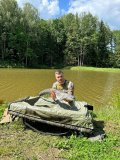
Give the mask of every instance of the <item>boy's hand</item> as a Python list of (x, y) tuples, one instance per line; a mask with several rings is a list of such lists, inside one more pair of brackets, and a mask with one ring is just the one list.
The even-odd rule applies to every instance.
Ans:
[(56, 98), (56, 95), (54, 91), (52, 90), (51, 89), (50, 95), (53, 100), (57, 99)]

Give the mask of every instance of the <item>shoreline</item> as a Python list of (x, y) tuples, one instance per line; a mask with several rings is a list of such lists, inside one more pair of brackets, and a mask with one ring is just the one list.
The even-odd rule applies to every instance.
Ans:
[(35, 67), (31, 68), (27, 67), (28, 68), (24, 67), (15, 67), (9, 66), (11, 67), (0, 67), (0, 69), (32, 69), (30, 70), (35, 69), (57, 69), (64, 70), (79, 71), (90, 71), (105, 72), (115, 72), (113, 73), (117, 72), (115, 73), (120, 73), (120, 68), (99, 68), (95, 67), (81, 66), (73, 66), (59, 67), (55, 66), (49, 67), (47, 66), (43, 67), (43, 66), (36, 68), (38, 67), (34, 68)]
[(71, 67), (70, 70), (83, 71), (92, 71), (105, 72), (113, 72), (120, 73), (120, 69), (118, 68), (104, 68), (90, 67), (76, 66), (75, 67)]

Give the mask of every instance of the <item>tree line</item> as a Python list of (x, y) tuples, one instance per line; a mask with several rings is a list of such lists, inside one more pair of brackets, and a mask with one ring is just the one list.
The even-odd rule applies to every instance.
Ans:
[(6, 64), (13, 65), (28, 67), (32, 67), (49, 66), (47, 67), (56, 66), (60, 66), (73, 65), (84, 66), (107, 67), (120, 67), (120, 30), (111, 31), (108, 25), (103, 22), (103, 21), (98, 19), (98, 17), (94, 16), (90, 13), (84, 13), (73, 15), (75, 14), (70, 13), (58, 18), (49, 20), (45, 20), (40, 17), (38, 10), (29, 3), (24, 4), (23, 8), (20, 8), (15, 0), (0, 0), (0, 64), (2, 65)]

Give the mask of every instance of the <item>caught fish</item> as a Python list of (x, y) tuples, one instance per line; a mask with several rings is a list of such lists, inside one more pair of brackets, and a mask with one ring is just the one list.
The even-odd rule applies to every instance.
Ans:
[(40, 96), (42, 96), (46, 94), (51, 94), (51, 92), (54, 92), (56, 96), (56, 100), (63, 101), (61, 100), (72, 101), (76, 98), (72, 95), (67, 93), (67, 90), (60, 90), (49, 88), (51, 89), (46, 89), (40, 92), (39, 95)]

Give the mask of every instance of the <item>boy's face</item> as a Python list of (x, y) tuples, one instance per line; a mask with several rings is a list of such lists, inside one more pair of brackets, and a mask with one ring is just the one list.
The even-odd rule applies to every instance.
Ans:
[(55, 74), (55, 77), (57, 81), (61, 84), (65, 83), (64, 82), (64, 78), (63, 74)]

